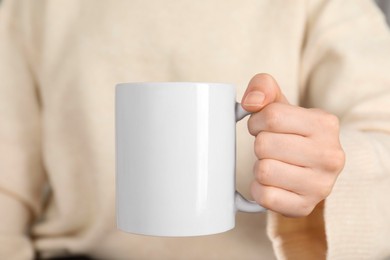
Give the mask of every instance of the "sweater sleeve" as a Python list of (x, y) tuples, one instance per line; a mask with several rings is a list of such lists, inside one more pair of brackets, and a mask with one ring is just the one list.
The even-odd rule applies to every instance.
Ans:
[(34, 78), (24, 51), (24, 46), (29, 43), (22, 39), (21, 19), (23, 15), (19, 7), (23, 1), (3, 1), (0, 8), (0, 140), (0, 259), (33, 259), (33, 248), (28, 235), (28, 226), (40, 212), (40, 202), (42, 186), (45, 179), (42, 165), (40, 131), (40, 111), (38, 95)]
[[(390, 257), (390, 250), (388, 239), (390, 235), (390, 63), (390, 34), (384, 18), (372, 1), (366, 0), (328, 0), (324, 1), (307, 1), (308, 19), (305, 42), (302, 50), (301, 83), (302, 91), (301, 100), (303, 106), (321, 108), (339, 116), (341, 127), (340, 139), (346, 154), (346, 165), (337, 180), (331, 195), (326, 199), (324, 205), (317, 207), (311, 215), (302, 219), (288, 219), (273, 213), (270, 214), (268, 233), (275, 246), (279, 259), (384, 259)], [(303, 257), (310, 255), (316, 258)]]

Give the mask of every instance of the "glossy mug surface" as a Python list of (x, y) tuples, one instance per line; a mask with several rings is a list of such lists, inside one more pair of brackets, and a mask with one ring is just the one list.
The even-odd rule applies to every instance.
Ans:
[(194, 236), (220, 233), (234, 228), (236, 211), (259, 212), (265, 210), (254, 202), (248, 201), (235, 191), (235, 122), (248, 114), (236, 101), (234, 85), (218, 83), (163, 82), (161, 83), (124, 83), (116, 85), (116, 199), (117, 227), (123, 231), (140, 234), (162, 236)]

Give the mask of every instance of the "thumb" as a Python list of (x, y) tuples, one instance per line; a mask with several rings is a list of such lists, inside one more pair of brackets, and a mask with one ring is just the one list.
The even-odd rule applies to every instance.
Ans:
[(278, 102), (287, 104), (289, 103), (281, 91), (280, 87), (276, 81), (270, 74), (261, 73), (254, 76), (250, 81), (242, 99), (242, 103), (241, 104), (244, 109), (250, 112), (257, 112), (267, 105), (274, 102)]

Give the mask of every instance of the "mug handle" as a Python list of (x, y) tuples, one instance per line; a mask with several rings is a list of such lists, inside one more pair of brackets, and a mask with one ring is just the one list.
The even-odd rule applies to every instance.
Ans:
[[(248, 212), (253, 213), (258, 212), (262, 212), (266, 211), (266, 209), (258, 204), (254, 201), (251, 201), (246, 199), (237, 191), (235, 191), (235, 207), (236, 211)], [(245, 110), (244, 109), (239, 102), (236, 102), (235, 109), (235, 118), (237, 123), (239, 121), (251, 113)]]

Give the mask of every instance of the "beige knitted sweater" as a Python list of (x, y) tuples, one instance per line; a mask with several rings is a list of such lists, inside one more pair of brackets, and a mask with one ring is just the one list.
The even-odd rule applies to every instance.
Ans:
[[(32, 259), (35, 250), (41, 257), (72, 254), (85, 254), (102, 259), (271, 259), (275, 257), (282, 259), (381, 259), (390, 256), (390, 36), (383, 18), (370, 0), (245, 0), (178, 1), (138, 0), (4, 0), (0, 7), (0, 259)], [(141, 81), (205, 81), (235, 83), (240, 100), (250, 78), (258, 72), (268, 72), (277, 79), (290, 102), (307, 107), (319, 107), (339, 116), (342, 124), (341, 138), (347, 157), (346, 167), (339, 177), (331, 196), (306, 218), (289, 219), (270, 212), (266, 215), (238, 213), (236, 229), (219, 235), (188, 238), (161, 238), (126, 234), (116, 230), (114, 196), (114, 85), (118, 82)], [(247, 197), (255, 158), (253, 154), (253, 138), (248, 134), (245, 121), (238, 124), (237, 186)]]

